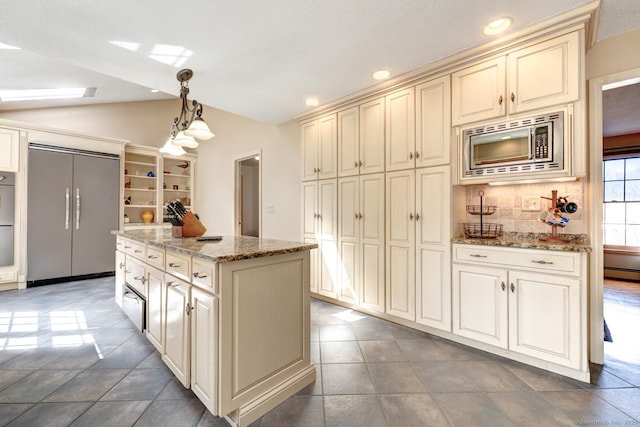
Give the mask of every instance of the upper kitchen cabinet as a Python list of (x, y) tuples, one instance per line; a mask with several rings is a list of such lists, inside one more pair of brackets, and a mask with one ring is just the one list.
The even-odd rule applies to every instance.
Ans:
[(338, 127), (338, 176), (343, 177), (364, 174), (384, 172), (385, 144), (385, 98), (379, 98), (337, 113)]
[(516, 50), (505, 55), (475, 64), (452, 74), (452, 122), (453, 126), (544, 108), (579, 100), (580, 90), (580, 33), (576, 31)]
[(445, 165), (451, 163), (451, 126), (450, 111), (451, 107), (450, 88), (450, 78), (449, 75), (428, 81), (415, 87), (415, 113), (416, 117), (415, 124), (416, 128), (415, 135), (416, 139), (415, 146), (415, 167), (421, 167)]
[(11, 172), (18, 172), (19, 164), (19, 145), (20, 135), (19, 131), (4, 128), (0, 128), (0, 171)]
[(330, 114), (302, 125), (302, 144), (303, 166), (303, 180), (309, 180), (331, 178), (337, 177), (337, 123), (336, 114)]
[(386, 170), (390, 171), (408, 169), (415, 167), (415, 113), (414, 88), (412, 87), (394, 92), (385, 97), (386, 117)]

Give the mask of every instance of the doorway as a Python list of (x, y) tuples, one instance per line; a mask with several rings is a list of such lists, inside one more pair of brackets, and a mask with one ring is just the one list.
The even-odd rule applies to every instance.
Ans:
[(235, 159), (235, 234), (246, 236), (259, 237), (261, 229), (261, 152), (258, 151), (249, 153)]

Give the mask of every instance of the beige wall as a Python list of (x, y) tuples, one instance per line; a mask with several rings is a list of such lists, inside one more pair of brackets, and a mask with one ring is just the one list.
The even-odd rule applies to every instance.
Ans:
[(635, 30), (615, 36), (597, 43), (586, 53), (586, 80), (628, 70), (640, 69), (640, 30)]
[[(202, 142), (197, 150), (198, 156), (195, 191), (197, 212), (208, 230), (208, 234), (234, 234), (234, 162), (236, 158), (252, 151), (262, 150), (262, 236), (290, 240), (300, 240), (301, 233), (300, 192), (301, 163), (299, 126), (292, 121), (279, 126), (269, 125), (206, 106), (202, 115), (216, 135), (212, 140)], [(160, 101), (94, 105), (82, 107), (41, 109), (6, 112), (0, 112), (1, 118), (68, 130), (93, 135), (127, 140), (134, 144), (160, 147), (167, 140), (170, 124), (180, 108), (179, 100), (165, 100)], [(273, 207), (273, 212), (267, 212), (267, 207)]]

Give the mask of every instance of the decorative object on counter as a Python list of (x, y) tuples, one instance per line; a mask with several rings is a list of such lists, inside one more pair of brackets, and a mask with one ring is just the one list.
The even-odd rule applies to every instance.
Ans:
[(153, 171), (149, 171), (147, 174), (148, 177), (155, 177), (155, 175)]
[(502, 232), (503, 225), (495, 223), (484, 223), (484, 216), (493, 214), (496, 212), (497, 206), (493, 205), (484, 205), (483, 201), (484, 195), (484, 191), (480, 190), (478, 194), (480, 198), (480, 205), (467, 205), (466, 208), (468, 213), (472, 215), (477, 215), (481, 218), (479, 223), (463, 223), (463, 229), (464, 233), (467, 238), (496, 238), (500, 236)]
[(141, 213), (141, 218), (145, 224), (149, 224), (153, 221), (154, 217), (154, 215), (153, 211), (149, 210), (146, 210)]
[(546, 211), (542, 211), (539, 216), (540, 221), (546, 223), (552, 227), (552, 232), (550, 236), (539, 237), (539, 241), (548, 241), (552, 240), (566, 243), (570, 243), (570, 239), (558, 236), (557, 227), (565, 227), (570, 220), (561, 213), (575, 213), (578, 208), (577, 204), (567, 202), (567, 197), (558, 197), (557, 190), (552, 190), (551, 198), (541, 196), (541, 198), (552, 201), (552, 206)]
[(131, 196), (129, 196), (125, 198), (124, 204), (127, 205), (131, 205)]
[[(202, 236), (206, 231), (206, 229), (195, 215), (191, 212), (187, 210), (180, 200), (166, 202), (164, 206), (167, 213), (166, 217), (174, 227), (172, 228), (181, 227), (181, 237), (195, 237)], [(172, 235), (174, 238), (177, 231), (172, 230)]]
[(183, 69), (178, 72), (176, 77), (180, 84), (181, 111), (179, 116), (174, 118), (173, 122), (170, 128), (170, 136), (159, 152), (175, 155), (181, 155), (186, 153), (182, 147), (195, 148), (199, 145), (196, 139), (209, 140), (215, 136), (209, 129), (202, 117), (203, 105), (193, 99), (190, 108), (187, 98), (189, 91), (188, 81), (193, 77), (193, 71), (189, 69)]

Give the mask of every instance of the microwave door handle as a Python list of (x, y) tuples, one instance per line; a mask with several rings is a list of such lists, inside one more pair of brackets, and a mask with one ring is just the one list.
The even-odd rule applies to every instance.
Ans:
[(529, 132), (529, 160), (530, 160), (534, 159), (535, 155), (535, 128), (531, 128)]

